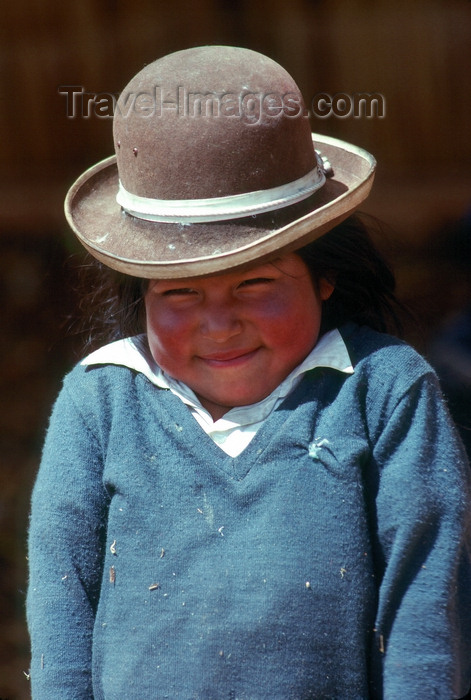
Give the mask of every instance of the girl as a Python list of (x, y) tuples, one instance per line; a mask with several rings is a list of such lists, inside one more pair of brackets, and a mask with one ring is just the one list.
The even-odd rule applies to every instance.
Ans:
[[(393, 279), (369, 242), (364, 227), (351, 214), (369, 194), (375, 161), (360, 148), (311, 134), (298, 88), (284, 69), (260, 54), (232, 47), (202, 47), (172, 54), (146, 67), (132, 80), (118, 102), (114, 123), (116, 154), (85, 173), (70, 190), (65, 208), (74, 232), (97, 259), (114, 270), (116, 292), (106, 309), (119, 338), (92, 353), (68, 375), (54, 409), (33, 498), (30, 537), (29, 625), (31, 633), (33, 698), (232, 700), (458, 698), (469, 688), (471, 595), (469, 558), (470, 492), (468, 467), (430, 367), (409, 346), (384, 333), (394, 310)], [(183, 104), (180, 95), (211, 96), (211, 112)]]

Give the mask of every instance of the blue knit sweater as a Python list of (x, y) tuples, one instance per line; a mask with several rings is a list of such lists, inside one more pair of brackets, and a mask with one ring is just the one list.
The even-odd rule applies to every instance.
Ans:
[(353, 376), (319, 368), (310, 372), (265, 423), (247, 448), (236, 458), (229, 457), (203, 432), (180, 399), (124, 366), (76, 367), (67, 377), (53, 413), (33, 498), (30, 536), (28, 614), (32, 643), (33, 700), (293, 700), (322, 699), (449, 700), (467, 693), (471, 655), (471, 576), (466, 540), (470, 525), (470, 483), (464, 455), (443, 405), (434, 373), (411, 348), (387, 336), (351, 326), (341, 330), (355, 366)]

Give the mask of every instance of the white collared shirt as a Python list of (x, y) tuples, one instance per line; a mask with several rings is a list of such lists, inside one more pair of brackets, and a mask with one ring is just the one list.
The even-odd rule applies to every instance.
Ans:
[(214, 422), (208, 411), (203, 407), (195, 394), (189, 387), (166, 374), (156, 363), (152, 357), (142, 336), (119, 340), (106, 345), (87, 356), (81, 363), (86, 366), (108, 364), (124, 366), (143, 374), (155, 385), (162, 389), (169, 390), (181, 399), (189, 408), (192, 414), (202, 428), (224, 452), (233, 457), (239, 455), (247, 446), (263, 423), (282, 401), (300, 382), (304, 373), (317, 367), (328, 367), (347, 374), (353, 374), (354, 370), (345, 344), (338, 330), (334, 329), (323, 335), (304, 361), (293, 370), (271, 394), (255, 404), (232, 408), (221, 418)]

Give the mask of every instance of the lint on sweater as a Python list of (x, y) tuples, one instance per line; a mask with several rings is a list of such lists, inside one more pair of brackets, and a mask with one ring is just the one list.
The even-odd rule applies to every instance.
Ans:
[(236, 457), (225, 454), (203, 430), (177, 395), (158, 387), (143, 374), (121, 365), (78, 365), (66, 378), (53, 412), (33, 496), (29, 542), (30, 578), (26, 608), (32, 643), (31, 681), (34, 699), (115, 700), (301, 700), (313, 699), (384, 700), (450, 699), (464, 695), (469, 688), (471, 651), (471, 582), (469, 548), (471, 505), (469, 468), (442, 399), (435, 374), (414, 350), (393, 338), (351, 325), (340, 329), (354, 367), (353, 375), (322, 367), (311, 369), (262, 424), (246, 448)]

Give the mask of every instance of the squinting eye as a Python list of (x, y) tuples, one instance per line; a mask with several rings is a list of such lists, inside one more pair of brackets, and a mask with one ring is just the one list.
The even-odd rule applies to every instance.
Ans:
[(162, 296), (168, 296), (189, 295), (195, 293), (195, 290), (194, 290), (190, 288), (177, 288), (175, 289), (170, 289), (163, 292), (162, 291)]
[(248, 279), (240, 283), (239, 287), (241, 287), (255, 285), (269, 284), (269, 283), (273, 282), (273, 278), (267, 278), (259, 277), (261, 278), (256, 278)]

